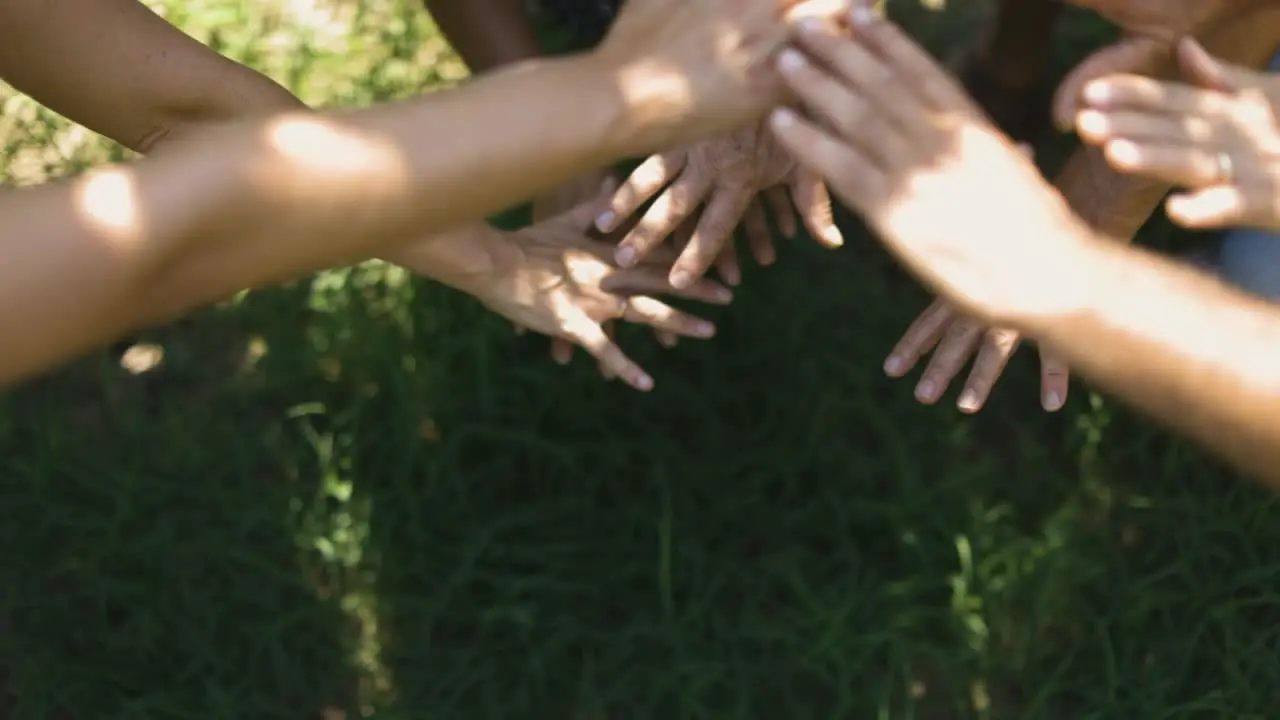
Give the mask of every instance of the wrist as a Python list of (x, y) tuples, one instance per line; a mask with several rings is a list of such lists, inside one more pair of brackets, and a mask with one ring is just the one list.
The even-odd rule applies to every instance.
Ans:
[(416, 273), (451, 287), (467, 292), (482, 278), (499, 272), (510, 263), (511, 242), (506, 233), (483, 223), (422, 239), (383, 255), (382, 260), (402, 266)]
[(1067, 320), (1093, 311), (1100, 293), (1106, 293), (1113, 280), (1116, 254), (1126, 250), (1080, 223), (1066, 232), (1069, 236), (1046, 244), (1046, 253), (1033, 266), (1045, 269), (1039, 277), (1031, 277), (1019, 293), (1019, 299), (1011, 304), (1008, 312), (993, 319), (994, 324), (1014, 328), (1031, 337), (1046, 343), (1054, 338)]
[(608, 97), (610, 105), (603, 135), (610, 163), (622, 158), (646, 156), (682, 143), (685, 120), (691, 112), (693, 100), (690, 96), (686, 82), (678, 74), (665, 71), (661, 65), (640, 59), (615, 57), (606, 44), (579, 57), (590, 74), (590, 86), (602, 97)]

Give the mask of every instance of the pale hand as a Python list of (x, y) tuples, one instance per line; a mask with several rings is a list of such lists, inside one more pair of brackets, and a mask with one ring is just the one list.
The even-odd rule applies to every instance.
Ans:
[(1170, 196), (1167, 207), (1172, 220), (1191, 228), (1212, 228), (1241, 225), (1280, 230), (1280, 77), (1224, 63), (1210, 56), (1196, 41), (1187, 38), (1178, 45), (1178, 57), (1191, 86), (1131, 75), (1111, 76), (1091, 82), (1083, 91), (1084, 110), (1077, 116), (1076, 127), (1083, 140), (1102, 147), (1110, 165), (1123, 172), (1150, 176), (1191, 191)]

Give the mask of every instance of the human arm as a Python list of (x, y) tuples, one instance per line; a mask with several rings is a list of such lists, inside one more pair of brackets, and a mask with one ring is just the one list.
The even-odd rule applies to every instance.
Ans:
[(138, 152), (148, 153), (165, 140), (179, 138), (200, 124), (301, 107), (302, 103), (285, 89), (262, 74), (222, 56), (182, 32), (136, 0), (11, 0), (0, 4), (0, 77), (47, 107)]
[[(6, 220), (0, 239), (13, 259), (3, 267), (0, 323), (13, 346), (0, 363), (0, 380), (12, 381), (125, 331), (242, 289), (290, 278), (316, 268), (362, 259), (387, 249), (400, 238), (440, 231), (476, 220), (577, 173), (627, 155), (650, 152), (749, 122), (776, 101), (780, 87), (769, 71), (771, 55), (787, 34), (773, 2), (688, 4), (671, 0), (634, 0), (603, 47), (589, 55), (525, 64), (426, 98), (347, 113), (279, 115), (213, 126), (134, 166), (110, 168), (69, 183), (0, 194), (0, 211)], [(725, 33), (750, 39), (745, 45), (718, 42)], [(513, 110), (518, 110), (523, 122), (510, 123)]]
[(1221, 454), (1235, 465), (1280, 489), (1280, 328), (1280, 308), (1229, 287), (1210, 276), (1150, 252), (1093, 238), (1078, 242), (1080, 250), (1071, 267), (1059, 267), (1087, 288), (1084, 305), (1074, 312), (1044, 315), (1033, 313), (1015, 320), (1019, 329), (1064, 356), (1078, 372), (1111, 393)]
[[(1071, 119), (1081, 87), (1090, 78), (1111, 72), (1139, 72), (1164, 78), (1176, 75), (1177, 67), (1171, 52), (1173, 36), (1150, 29), (1151, 18), (1169, 25), (1194, 30), (1211, 50), (1247, 67), (1260, 67), (1280, 44), (1280, 5), (1252, 0), (1194, 0), (1192, 19), (1164, 18), (1162, 11), (1177, 10), (1182, 0), (1093, 0), (1077, 3), (1103, 11), (1111, 18), (1130, 23), (1137, 33), (1093, 55), (1064, 81), (1057, 98), (1057, 117)], [(1022, 338), (1010, 328), (991, 327), (965, 315), (943, 300), (935, 300), (908, 329), (886, 361), (885, 370), (892, 377), (904, 377), (925, 355), (930, 357), (916, 387), (916, 397), (927, 404), (937, 401), (972, 358), (973, 364), (957, 403), (961, 411), (972, 412), (981, 409)], [(1169, 183), (1115, 170), (1096, 147), (1079, 147), (1058, 172), (1054, 184), (1077, 214), (1102, 235), (1118, 242), (1131, 242), (1170, 190)], [(1066, 399), (1069, 383), (1066, 361), (1041, 347), (1041, 405), (1047, 410), (1057, 410)], [(1135, 8), (1147, 18), (1127, 18), (1118, 13), (1125, 8)], [(1033, 237), (1018, 242), (1037, 242)]]
[[(780, 60), (789, 83), (816, 122), (786, 110), (774, 112), (772, 127), (800, 162), (822, 174), (841, 197), (863, 215), (889, 250), (946, 300), (980, 321), (1011, 328), (1043, 343), (1100, 386), (1202, 442), (1238, 466), (1280, 485), (1280, 336), (1280, 309), (1250, 298), (1188, 268), (1103, 238), (1088, 226), (1039, 178), (1036, 170), (917, 46), (891, 25), (866, 19), (857, 32), (858, 42), (820, 33), (800, 37), (799, 43), (816, 61), (788, 53)], [(891, 92), (886, 87), (915, 89), (915, 94)], [(1031, 235), (1042, 239), (1034, 244), (1017, 241)]]

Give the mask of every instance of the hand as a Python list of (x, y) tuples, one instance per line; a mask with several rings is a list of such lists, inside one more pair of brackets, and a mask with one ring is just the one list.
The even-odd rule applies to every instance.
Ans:
[[(682, 150), (653, 156), (636, 169), (613, 196), (608, 208), (597, 218), (596, 227), (602, 232), (610, 233), (661, 190), (661, 194), (619, 245), (615, 257), (621, 267), (632, 267), (660, 245), (705, 204), (691, 236), (672, 269), (670, 280), (674, 287), (685, 287), (703, 275), (719, 257), (732, 257), (732, 274), (736, 274), (736, 256), (732, 254), (732, 235), (761, 192), (766, 192), (777, 219), (792, 217), (791, 199), (800, 209), (805, 223), (819, 241), (834, 248), (844, 242), (833, 222), (830, 199), (820, 177), (803, 170), (776, 144), (765, 127), (757, 126)], [(759, 238), (762, 209), (756, 204), (752, 216), (752, 235), (757, 257), (772, 260), (772, 244), (764, 251)]]
[(1107, 159), (1117, 170), (1154, 177), (1194, 191), (1169, 197), (1167, 206), (1170, 217), (1183, 226), (1202, 228), (1244, 225), (1280, 230), (1280, 78), (1223, 63), (1211, 57), (1198, 42), (1187, 38), (1178, 44), (1178, 57), (1188, 78), (1202, 88), (1132, 76), (1113, 76), (1091, 82), (1082, 93), (1086, 108), (1076, 119), (1081, 138), (1104, 148)]
[(1152, 75), (1165, 66), (1176, 42), (1183, 37), (1201, 37), (1258, 9), (1265, 9), (1270, 0), (1069, 0), (1072, 4), (1093, 10), (1125, 30), (1126, 34), (1121, 40), (1092, 54), (1076, 67), (1060, 84), (1054, 103), (1054, 117), (1062, 129), (1072, 128), (1081, 90), (1092, 79), (1118, 73)]
[(779, 64), (787, 83), (814, 121), (785, 108), (776, 111), (770, 119), (780, 142), (805, 166), (822, 175), (830, 188), (863, 216), (893, 253), (956, 307), (989, 323), (1017, 325), (1028, 316), (1072, 311), (1084, 305), (1084, 289), (1074, 273), (1082, 246), (1093, 239), (1027, 158), (989, 123), (952, 79), (897, 28), (867, 15), (856, 17), (858, 42), (818, 28), (799, 33), (797, 42), (814, 60), (794, 51), (781, 54)]
[(521, 326), (580, 345), (598, 359), (604, 369), (640, 390), (652, 389), (653, 379), (629, 359), (607, 334), (603, 324), (618, 319), (652, 326), (656, 330), (682, 336), (708, 338), (714, 334), (714, 325), (666, 305), (647, 295), (667, 293), (714, 304), (726, 304), (731, 297), (728, 289), (707, 280), (679, 292), (667, 284), (666, 275), (672, 256), (655, 256), (648, 263), (629, 270), (616, 270), (609, 261), (613, 246), (585, 236), (599, 204), (592, 200), (559, 217), (501, 236), (490, 271), (454, 278), (449, 284), (476, 297), (488, 307)]
[(643, 155), (735, 129), (757, 120), (783, 97), (781, 84), (773, 67), (773, 57), (786, 41), (788, 19), (832, 13), (847, 5), (847, 0), (633, 0), (625, 4), (612, 28), (594, 55), (614, 72), (619, 91), (635, 111), (623, 136), (635, 138), (631, 154)]

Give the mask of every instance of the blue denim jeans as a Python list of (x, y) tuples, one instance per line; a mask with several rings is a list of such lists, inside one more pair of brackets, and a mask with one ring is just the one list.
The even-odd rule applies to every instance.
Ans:
[[(1243, 228), (1228, 231), (1223, 235), (1215, 263), (1222, 278), (1246, 291), (1280, 302), (1280, 233)], [(1280, 71), (1280, 53), (1273, 57), (1269, 67), (1273, 71)]]

